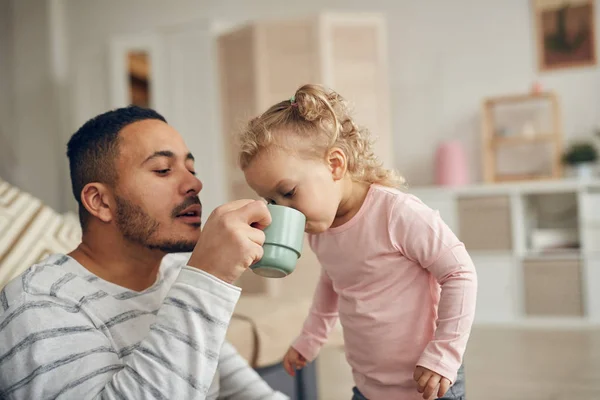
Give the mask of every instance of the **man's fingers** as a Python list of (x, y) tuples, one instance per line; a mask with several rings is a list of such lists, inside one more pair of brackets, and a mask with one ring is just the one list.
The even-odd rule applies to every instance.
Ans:
[(246, 234), (251, 241), (256, 244), (260, 246), (264, 245), (265, 237), (265, 233), (261, 230), (249, 227), (245, 230)]
[(449, 389), (450, 387), (450, 380), (449, 380), (446, 378), (442, 378), (440, 382), (439, 391), (438, 389), (437, 397), (443, 397)]
[(271, 224), (271, 216), (269, 211), (265, 203), (259, 200), (255, 200), (242, 206), (239, 210), (236, 210), (239, 214), (242, 219), (249, 225), (261, 230), (265, 228)]
[(255, 243), (252, 243), (252, 250), (251, 255), (252, 253), (252, 258), (249, 266), (253, 265), (262, 259), (262, 258), (264, 254), (264, 250), (262, 246)]

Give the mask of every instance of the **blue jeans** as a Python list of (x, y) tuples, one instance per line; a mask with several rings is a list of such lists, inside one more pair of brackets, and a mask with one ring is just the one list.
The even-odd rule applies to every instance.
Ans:
[[(436, 399), (439, 400), (466, 400), (465, 387), (465, 379), (464, 366), (461, 366), (458, 371), (457, 378), (456, 380), (443, 397)], [(369, 400), (357, 389), (359, 388), (354, 387), (352, 400)]]

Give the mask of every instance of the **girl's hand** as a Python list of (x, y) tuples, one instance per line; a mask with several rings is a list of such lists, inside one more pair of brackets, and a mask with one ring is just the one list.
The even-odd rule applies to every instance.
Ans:
[(284, 367), (288, 374), (293, 377), (295, 376), (296, 370), (302, 369), (306, 365), (307, 361), (301, 354), (292, 347), (290, 347), (284, 357), (283, 362)]
[(450, 387), (450, 380), (422, 366), (416, 366), (414, 373), (414, 379), (418, 385), (418, 392), (423, 394), (423, 399), (430, 399), (433, 397), (436, 388), (438, 389), (435, 398), (443, 397)]

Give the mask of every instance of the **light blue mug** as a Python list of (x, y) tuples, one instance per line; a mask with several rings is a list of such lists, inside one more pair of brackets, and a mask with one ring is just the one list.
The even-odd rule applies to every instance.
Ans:
[(299, 211), (289, 207), (269, 204), (267, 206), (271, 214), (272, 220), (271, 224), (264, 230), (265, 236), (265, 242), (263, 246), (264, 253), (262, 258), (256, 263), (250, 267), (257, 275), (270, 278), (281, 278), (289, 275), (295, 270), (298, 258), (301, 256), (304, 238), (304, 232), (306, 221), (306, 217)]

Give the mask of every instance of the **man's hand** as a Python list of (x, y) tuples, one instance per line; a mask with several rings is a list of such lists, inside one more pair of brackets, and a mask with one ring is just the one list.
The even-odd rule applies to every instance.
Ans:
[(438, 389), (435, 398), (443, 397), (450, 387), (450, 380), (424, 367), (416, 366), (414, 373), (414, 379), (418, 385), (418, 392), (423, 394), (423, 398), (428, 400), (432, 398), (436, 389)]
[(260, 260), (263, 255), (263, 245), (265, 238), (263, 229), (271, 223), (271, 217), (264, 201), (255, 200), (238, 200), (221, 206), (214, 210), (207, 220), (201, 233), (200, 238), (188, 262), (189, 266), (203, 270), (228, 283), (232, 283), (251, 265)]

